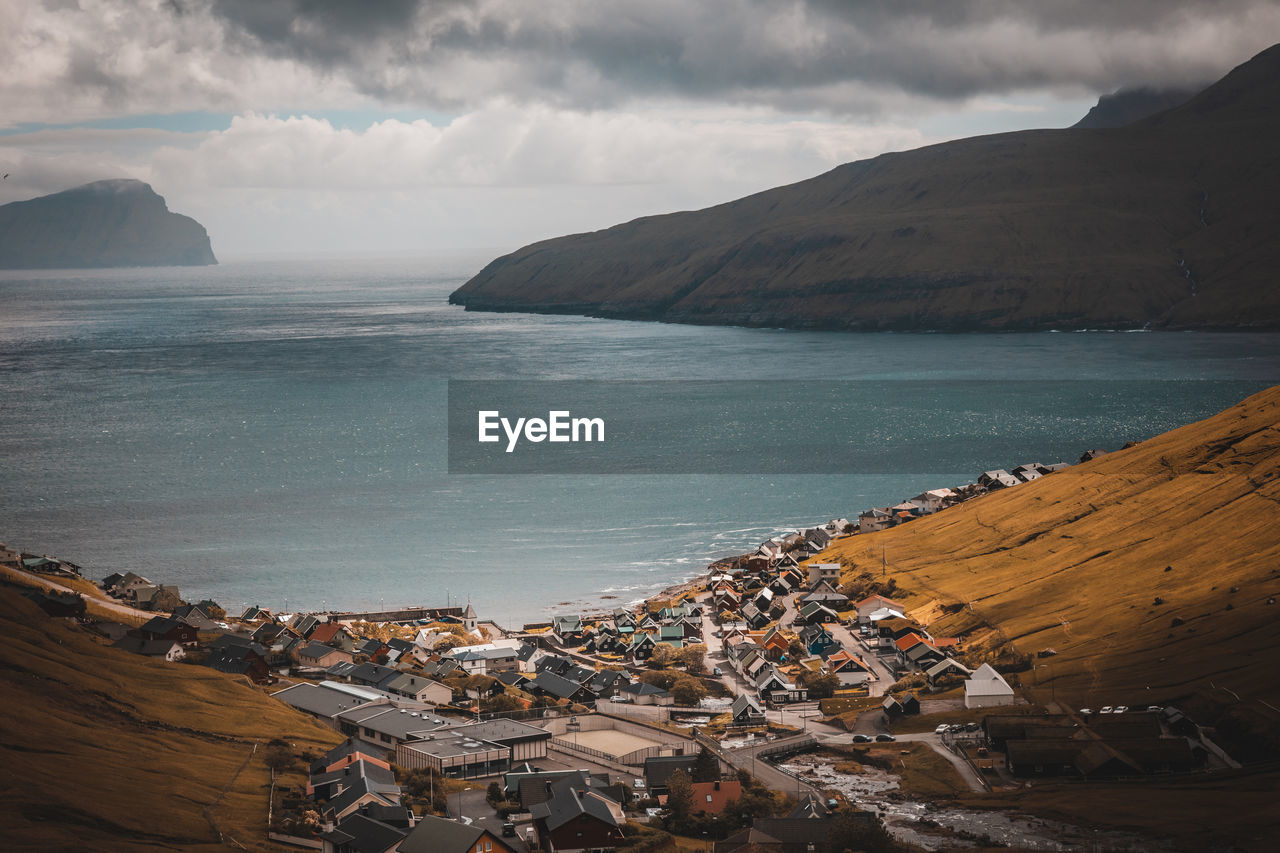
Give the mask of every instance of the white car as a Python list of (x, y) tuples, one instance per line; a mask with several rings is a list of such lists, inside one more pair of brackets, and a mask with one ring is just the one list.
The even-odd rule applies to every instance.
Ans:
[(1105, 706), (1100, 709), (1099, 714), (1109, 714), (1113, 713), (1113, 706)]
[(942, 724), (937, 726), (935, 730), (935, 734), (941, 734), (946, 733), (949, 729), (949, 724)]
[(1086, 716), (1092, 715), (1094, 713), (1092, 709), (1088, 708), (1082, 708), (1077, 712), (1080, 714)]
[(1112, 713), (1119, 714), (1125, 713), (1129, 710), (1128, 706), (1120, 705), (1122, 706), (1115, 706)]

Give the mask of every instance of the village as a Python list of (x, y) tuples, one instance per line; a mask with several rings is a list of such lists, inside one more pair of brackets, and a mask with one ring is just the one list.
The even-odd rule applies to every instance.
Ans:
[[(899, 813), (912, 771), (977, 794), (1016, 788), (1035, 778), (1112, 779), (1238, 766), (1201, 727), (1174, 707), (1142, 704), (1076, 710), (1035, 689), (1055, 653), (1015, 654), (965, 635), (937, 636), (929, 628), (936, 608), (913, 608), (885, 574), (821, 559), (831, 542), (910, 522), (963, 501), (1061, 471), (1062, 463), (985, 472), (967, 487), (930, 490), (899, 504), (768, 539), (752, 552), (715, 562), (703, 577), (632, 607), (597, 614), (565, 613), (512, 630), (481, 619), (473, 606), (413, 607), (381, 612), (275, 614), (257, 605), (231, 616), (214, 601), (183, 602), (177, 589), (127, 572), (98, 581), (103, 598), (83, 594), (81, 566), (0, 547), (0, 566), (47, 582), (24, 593), (51, 617), (75, 620), (111, 647), (174, 665), (201, 665), (246, 681), (334, 730), (343, 740), (325, 755), (293, 755), (284, 741), (268, 745), (281, 767), (305, 765), (305, 784), (274, 789), (265, 805), (271, 840), (293, 848), (332, 851), (564, 851), (660, 848), (660, 837), (698, 838), (722, 853), (751, 849), (837, 852), (856, 842), (868, 849), (939, 849), (963, 830)], [(896, 800), (844, 785), (832, 769), (854, 761), (865, 767), (901, 765), (903, 774)]]

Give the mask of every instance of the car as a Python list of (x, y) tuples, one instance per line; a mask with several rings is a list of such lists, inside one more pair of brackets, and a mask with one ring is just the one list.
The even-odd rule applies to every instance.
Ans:
[(1095, 712), (1089, 708), (1082, 708), (1077, 712), (1084, 716), (1090, 716)]
[(1163, 710), (1162, 706), (1156, 705), (1149, 705), (1146, 709), (1147, 712), (1158, 713), (1162, 712)]
[(942, 734), (947, 733), (950, 729), (949, 724), (939, 724), (935, 729), (935, 734)]
[(1100, 709), (1099, 714), (1109, 714), (1113, 713), (1113, 706), (1105, 706)]
[(875, 740), (878, 742), (892, 742), (896, 741), (896, 737), (894, 735), (887, 733), (876, 734)]
[(1115, 706), (1112, 713), (1119, 714), (1125, 713), (1129, 710), (1128, 706), (1120, 705), (1122, 706)]
[(723, 672), (720, 667), (716, 666), (718, 667), (713, 667), (712, 674), (718, 677), (723, 676)]
[(502, 828), (502, 837), (517, 837), (516, 828), (514, 822), (508, 821), (503, 823)]
[(965, 732), (975, 732), (979, 730), (980, 726), (977, 722), (969, 722), (964, 725)]
[(853, 735), (852, 740), (853, 743), (869, 743), (873, 741), (873, 738), (868, 735), (859, 733)]
[(965, 731), (965, 725), (957, 723), (949, 726), (949, 731), (953, 733), (959, 733)]

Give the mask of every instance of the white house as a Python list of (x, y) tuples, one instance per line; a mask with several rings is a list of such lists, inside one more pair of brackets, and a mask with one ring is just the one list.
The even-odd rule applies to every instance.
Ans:
[(834, 585), (838, 584), (840, 579), (841, 567), (839, 563), (822, 563), (812, 562), (808, 565), (809, 577), (810, 588), (823, 580)]
[(1000, 674), (988, 664), (983, 663), (964, 684), (964, 705), (968, 709), (1009, 705), (1014, 704), (1014, 691)]

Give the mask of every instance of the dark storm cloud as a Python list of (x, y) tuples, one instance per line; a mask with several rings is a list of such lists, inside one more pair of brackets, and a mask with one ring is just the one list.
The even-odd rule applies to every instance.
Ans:
[(484, 95), (477, 80), (490, 87), (488, 94), (584, 106), (605, 106), (637, 97), (716, 98), (783, 105), (788, 99), (857, 98), (859, 87), (929, 98), (950, 99), (1036, 87), (1061, 87), (1107, 92), (1122, 85), (1176, 85), (1214, 78), (1267, 44), (1268, 34), (1250, 23), (1277, 5), (1259, 0), (1068, 0), (1052, 4), (993, 0), (863, 2), (748, 0), (649, 0), (645, 2), (484, 0), (477, 2), (390, 2), (363, 4), (316, 0), (263, 3), (252, 0), (215, 0), (213, 8), (234, 43), (342, 75), (370, 94), (461, 103)]

